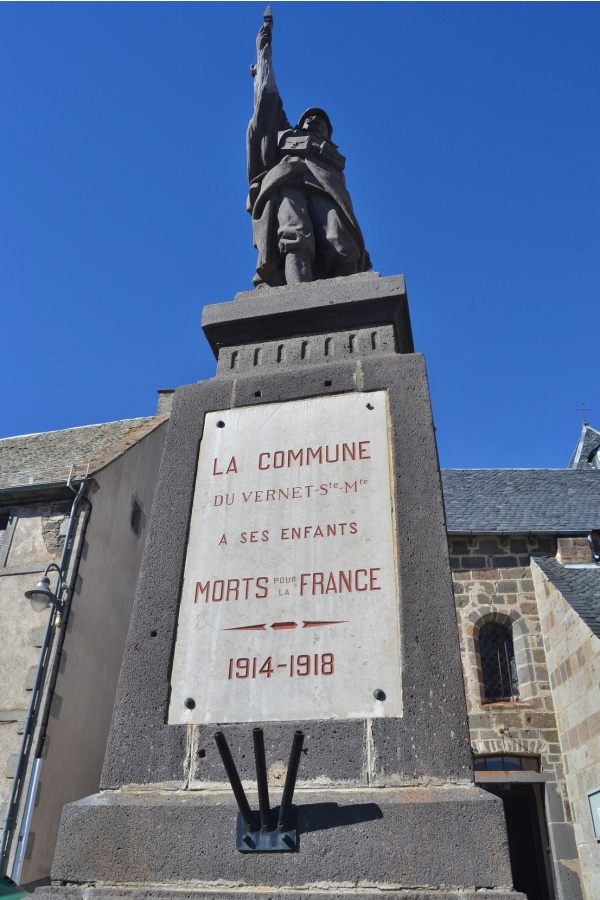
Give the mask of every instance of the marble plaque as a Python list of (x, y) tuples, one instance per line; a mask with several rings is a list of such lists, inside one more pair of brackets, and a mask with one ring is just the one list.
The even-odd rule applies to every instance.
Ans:
[(172, 674), (169, 723), (215, 723), (401, 716), (400, 644), (390, 436), (386, 391), (348, 394), (207, 413), (200, 448)]

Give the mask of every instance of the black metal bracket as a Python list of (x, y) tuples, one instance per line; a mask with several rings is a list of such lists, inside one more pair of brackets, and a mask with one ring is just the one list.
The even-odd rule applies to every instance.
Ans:
[(253, 812), (250, 808), (225, 736), (221, 731), (215, 733), (215, 741), (228, 776), (239, 810), (236, 829), (236, 849), (242, 853), (295, 852), (298, 848), (297, 821), (296, 812), (291, 806), (305, 733), (299, 730), (295, 732), (280, 807), (271, 810), (269, 802), (263, 728), (257, 727), (253, 729), (253, 736), (259, 803), (259, 812)]
[(236, 834), (236, 849), (240, 852), (244, 853), (293, 852), (298, 849), (297, 822), (296, 809), (291, 809), (284, 829), (280, 829), (277, 824), (278, 807), (271, 812), (269, 830), (265, 832), (261, 829), (261, 820), (260, 813), (253, 812), (253, 828), (249, 831), (240, 812), (237, 813)]

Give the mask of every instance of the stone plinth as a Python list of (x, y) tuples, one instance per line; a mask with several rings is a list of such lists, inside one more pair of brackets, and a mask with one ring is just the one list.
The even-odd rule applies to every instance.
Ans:
[[(65, 808), (53, 874), (78, 897), (78, 884), (87, 884), (86, 897), (137, 896), (163, 898), (175, 884), (184, 896), (212, 896), (216, 882), (223, 891), (300, 892), (402, 891), (403, 900), (470, 898), (513, 897), (501, 801), (474, 786), (437, 455), (424, 362), (413, 350), (403, 278), (353, 277), (240, 295), (231, 303), (204, 309), (204, 328), (218, 357), (217, 377), (176, 391), (105, 759), (101, 794)], [(241, 855), (235, 848), (235, 805), (212, 737), (218, 725), (168, 725), (170, 682), (200, 444), (207, 413), (344, 394), (359, 395), (367, 404), (375, 392), (385, 392), (391, 473), (390, 498), (381, 516), (393, 514), (401, 696), (398, 715), (263, 723), (272, 803), (277, 803), (295, 728), (307, 732), (295, 796), (300, 836), (298, 853)], [(251, 723), (223, 725), (243, 781), (251, 788), (255, 782)], [(357, 546), (357, 561), (368, 543)], [(280, 412), (291, 416), (292, 403)]]

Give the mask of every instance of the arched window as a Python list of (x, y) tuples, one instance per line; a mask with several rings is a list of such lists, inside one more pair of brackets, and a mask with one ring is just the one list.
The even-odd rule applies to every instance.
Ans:
[(493, 621), (481, 626), (479, 633), (479, 647), (485, 702), (506, 701), (517, 699), (519, 695), (519, 691), (512, 636), (510, 628), (497, 622)]

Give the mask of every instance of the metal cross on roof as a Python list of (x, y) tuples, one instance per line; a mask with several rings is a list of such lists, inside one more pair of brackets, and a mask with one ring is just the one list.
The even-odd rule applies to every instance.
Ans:
[(585, 413), (591, 411), (591, 408), (587, 408), (585, 404), (586, 403), (582, 403), (582, 406), (576, 409), (578, 410), (575, 411), (578, 411), (582, 413), (582, 422), (585, 426), (586, 425), (588, 424), (586, 420)]

